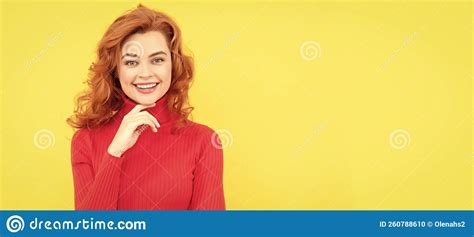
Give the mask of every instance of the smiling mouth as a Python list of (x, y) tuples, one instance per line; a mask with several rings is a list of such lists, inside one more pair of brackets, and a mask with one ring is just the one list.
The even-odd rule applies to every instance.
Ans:
[(161, 83), (157, 82), (154, 82), (156, 83), (150, 83), (142, 84), (144, 83), (137, 84), (133, 84), (136, 88), (141, 89), (150, 89), (154, 88)]

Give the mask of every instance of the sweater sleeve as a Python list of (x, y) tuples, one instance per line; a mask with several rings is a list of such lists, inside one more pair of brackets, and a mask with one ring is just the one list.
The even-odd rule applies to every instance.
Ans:
[[(119, 190), (121, 167), (123, 158), (117, 158), (109, 154), (107, 151), (99, 152), (101, 154), (93, 154), (91, 145), (90, 131), (86, 129), (79, 129), (74, 135), (72, 139), (71, 150), (71, 159), (74, 184), (75, 210), (116, 210)], [(92, 164), (92, 159), (102, 160), (96, 168)], [(92, 157), (96, 155), (104, 157)]]
[(223, 153), (221, 145), (221, 142), (216, 132), (205, 137), (203, 141), (203, 146), (200, 154), (198, 158), (194, 172), (193, 192), (191, 202), (189, 208), (191, 210), (225, 210), (225, 203), (223, 185)]

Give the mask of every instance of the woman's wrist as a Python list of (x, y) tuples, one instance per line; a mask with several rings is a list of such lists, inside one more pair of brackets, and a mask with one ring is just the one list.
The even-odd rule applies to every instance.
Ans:
[(110, 155), (115, 157), (117, 158), (121, 158), (121, 157), (123, 153), (122, 151), (112, 149), (109, 147), (107, 151)]

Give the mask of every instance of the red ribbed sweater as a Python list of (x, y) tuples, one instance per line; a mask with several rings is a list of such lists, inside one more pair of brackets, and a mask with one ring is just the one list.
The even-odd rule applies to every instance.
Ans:
[(223, 154), (217, 134), (209, 127), (190, 121), (189, 125), (173, 133), (172, 129), (179, 116), (166, 108), (168, 96), (166, 95), (156, 102), (156, 106), (145, 110), (151, 113), (161, 125), (155, 134), (148, 126), (140, 135), (135, 145), (125, 152), (121, 158), (117, 158), (109, 154), (107, 150), (115, 135), (123, 118), (137, 104), (123, 95), (124, 105), (114, 116), (112, 120), (102, 127), (94, 129), (81, 128), (72, 137), (71, 155), (74, 184), (75, 204), (75, 210), (225, 210), (223, 183)]

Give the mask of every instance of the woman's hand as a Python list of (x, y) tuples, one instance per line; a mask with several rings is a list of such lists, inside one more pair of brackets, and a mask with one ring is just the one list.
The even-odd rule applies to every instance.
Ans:
[(138, 104), (127, 114), (124, 116), (120, 126), (116, 133), (114, 138), (108, 148), (108, 153), (113, 156), (120, 158), (124, 152), (133, 146), (136, 142), (140, 134), (145, 130), (148, 125), (155, 133), (160, 126), (160, 125), (155, 117), (154, 117), (149, 113), (141, 110), (155, 106), (156, 104), (149, 105), (145, 106), (145, 105)]

